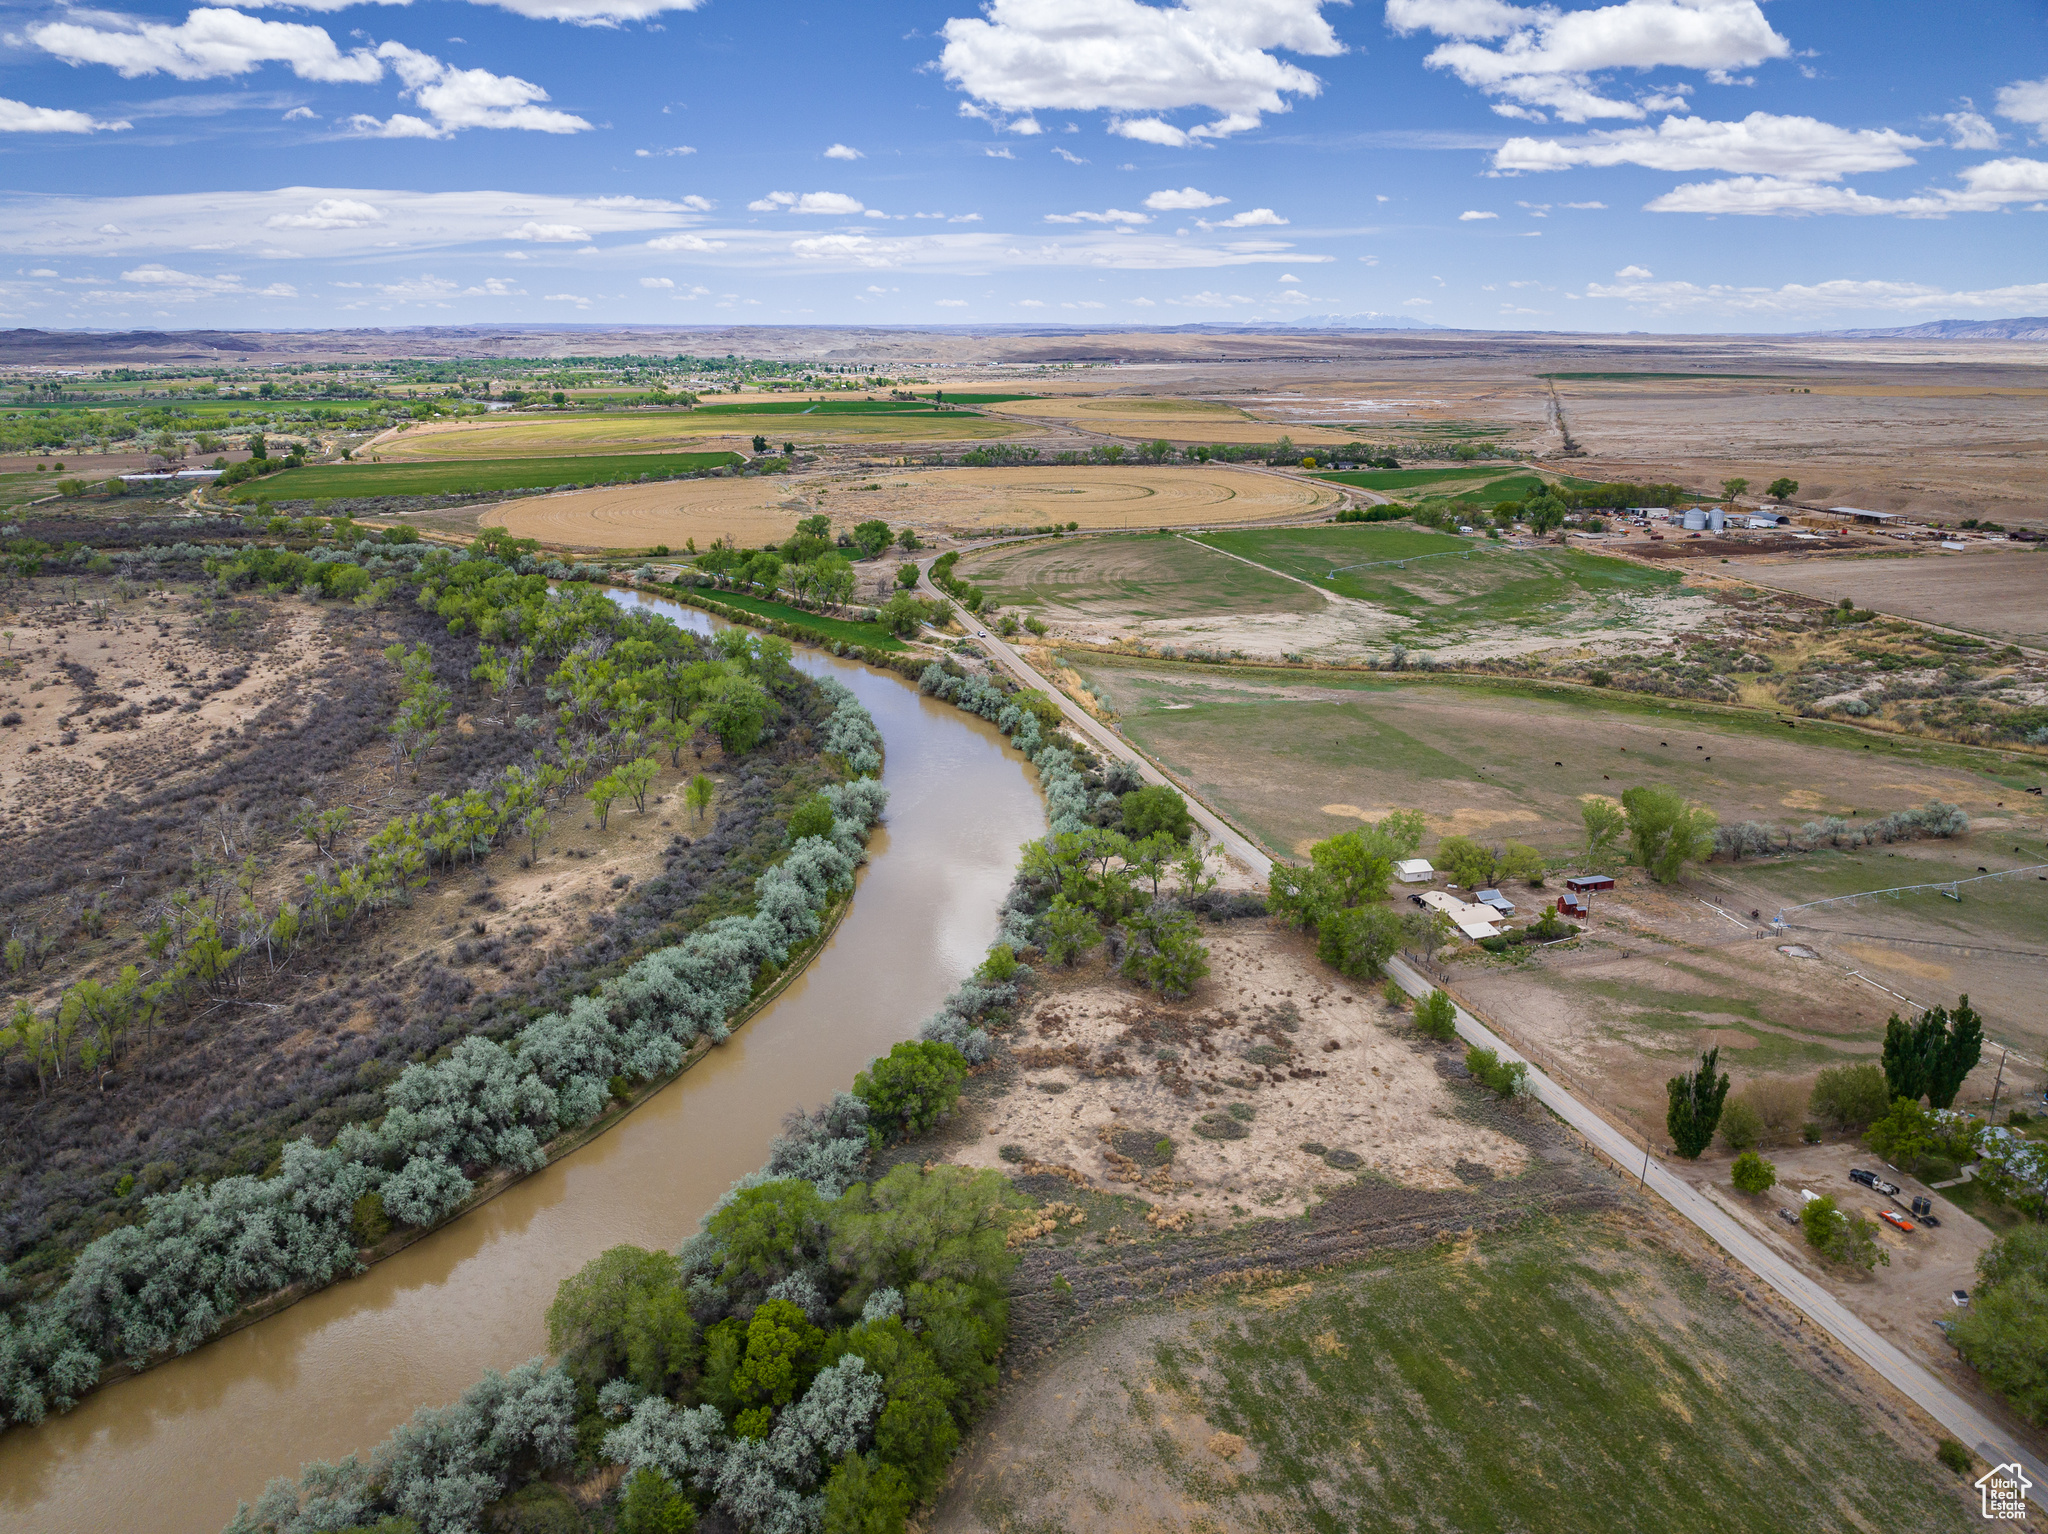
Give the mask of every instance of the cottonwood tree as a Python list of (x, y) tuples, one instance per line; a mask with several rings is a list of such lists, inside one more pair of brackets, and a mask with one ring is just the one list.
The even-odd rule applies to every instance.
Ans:
[(685, 790), (685, 801), (694, 819), (701, 820), (715, 793), (713, 781), (708, 775), (698, 772), (692, 776)]
[(1715, 817), (1710, 811), (1688, 803), (1676, 790), (1659, 786), (1638, 786), (1625, 791), (1622, 800), (1634, 857), (1656, 882), (1671, 882), (1680, 877), (1687, 862), (1703, 860), (1712, 854)]
[(1799, 481), (1786, 477), (1781, 477), (1774, 480), (1767, 488), (1767, 493), (1772, 499), (1781, 503), (1786, 501), (1799, 491)]

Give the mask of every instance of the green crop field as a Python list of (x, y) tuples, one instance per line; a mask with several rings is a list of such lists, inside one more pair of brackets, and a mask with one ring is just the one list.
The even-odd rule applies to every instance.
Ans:
[(1617, 559), (1562, 549), (1518, 549), (1390, 524), (1348, 524), (1329, 527), (1216, 533), (1202, 537), (1211, 545), (1411, 619), (1419, 626), (1404, 638), (1411, 643), (1487, 625), (1549, 623), (1615, 598), (1675, 590), (1683, 581), (1678, 572), (1648, 568)]
[(943, 414), (943, 410), (923, 401), (891, 401), (836, 399), (786, 400), (766, 401), (754, 399), (729, 404), (699, 405), (692, 413), (700, 415), (923, 415)]
[(955, 574), (981, 587), (1003, 605), (1035, 606), (1051, 614), (1124, 620), (1169, 619), (1224, 612), (1316, 612), (1324, 606), (1324, 599), (1295, 582), (1242, 563), (1185, 538), (1141, 534), (1054, 540), (994, 550), (964, 558)]
[(573, 485), (587, 486), (635, 481), (643, 476), (658, 479), (740, 462), (738, 455), (727, 452), (534, 457), (517, 459), (321, 465), (286, 471), (233, 487), (235, 499), (331, 499), (479, 493)]
[(1388, 491), (1441, 482), (1497, 478), (1505, 471), (1497, 466), (1481, 467), (1346, 471), (1315, 474), (1314, 478), (1366, 489)]
[(905, 648), (896, 636), (880, 624), (836, 619), (749, 595), (720, 590), (703, 592), (707, 599), (761, 617), (774, 619), (817, 635), (821, 638), (890, 651)]
[[(1277, 1276), (1241, 1294), (1213, 1293), (1098, 1323), (999, 1409), (957, 1481), (944, 1526), (963, 1532), (1172, 1527), (1223, 1534), (1282, 1529), (1328, 1534), (1391, 1531), (1513, 1531), (1517, 1534), (1750, 1534), (1751, 1530), (1948, 1532), (1974, 1520), (1974, 1492), (1933, 1460), (1933, 1444), (1854, 1376), (1810, 1355), (1798, 1332), (1617, 1217), (1572, 1216), (1307, 1275)], [(1186, 1524), (1157, 1517), (1166, 1507), (1200, 1509)], [(1219, 1452), (1218, 1431), (1243, 1440)]]
[[(984, 405), (1008, 403), (1038, 399), (1044, 397), (1039, 395), (1006, 393), (970, 393), (943, 391), (946, 404)], [(926, 399), (931, 396), (919, 396)]]

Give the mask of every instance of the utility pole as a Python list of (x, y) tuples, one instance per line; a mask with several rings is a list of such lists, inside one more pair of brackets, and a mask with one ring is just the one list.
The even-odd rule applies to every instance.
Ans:
[(1987, 1123), (1995, 1123), (1995, 1110), (2009, 1049), (2002, 1047), (2001, 1062), (1994, 1085), (1994, 1091), (1987, 1117)]

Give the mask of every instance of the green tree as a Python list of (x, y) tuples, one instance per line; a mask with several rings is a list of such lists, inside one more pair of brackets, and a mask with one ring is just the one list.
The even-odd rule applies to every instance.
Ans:
[(1739, 1191), (1753, 1196), (1762, 1194), (1776, 1184), (1777, 1176), (1774, 1164), (1753, 1150), (1745, 1150), (1734, 1162), (1731, 1168), (1731, 1183)]
[(1730, 1086), (1730, 1079), (1726, 1073), (1717, 1073), (1718, 1051), (1717, 1047), (1702, 1054), (1697, 1069), (1668, 1080), (1667, 1129), (1680, 1156), (1689, 1160), (1695, 1159), (1711, 1144)]
[(1184, 911), (1162, 911), (1154, 909), (1128, 917), (1126, 924), (1132, 938), (1120, 971), (1125, 977), (1152, 988), (1168, 999), (1184, 998), (1209, 971), (1207, 947), (1200, 942), (1195, 917)]
[(1626, 814), (1620, 806), (1607, 798), (1593, 798), (1582, 801), (1582, 818), (1585, 830), (1586, 846), (1585, 857), (1588, 863), (1596, 863), (1605, 859), (1621, 836), (1627, 824)]
[(1386, 963), (1399, 948), (1404, 932), (1399, 914), (1383, 906), (1363, 906), (1329, 913), (1319, 924), (1317, 954), (1320, 959), (1352, 979), (1374, 980), (1384, 975)]
[(635, 1473), (627, 1483), (621, 1505), (618, 1527), (622, 1534), (689, 1534), (696, 1524), (696, 1510), (660, 1469), (648, 1466)]
[(685, 801), (694, 819), (701, 820), (714, 795), (715, 787), (712, 778), (699, 771), (690, 779), (685, 791)]
[(1038, 934), (1040, 945), (1053, 962), (1065, 966), (1072, 966), (1081, 955), (1101, 941), (1100, 925), (1089, 910), (1062, 894), (1055, 897), (1039, 922)]
[(1491, 1047), (1470, 1046), (1465, 1057), (1465, 1065), (1471, 1077), (1503, 1098), (1518, 1095), (1526, 1090), (1528, 1067), (1523, 1061), (1502, 1061)]
[(1786, 501), (1799, 491), (1799, 481), (1786, 477), (1781, 477), (1771, 482), (1766, 492), (1772, 499), (1781, 503)]
[(1887, 1112), (1891, 1098), (1885, 1074), (1876, 1063), (1867, 1062), (1824, 1068), (1817, 1077), (1810, 1096), (1808, 1111), (1810, 1117), (1838, 1130), (1862, 1130)]
[(731, 1285), (746, 1282), (766, 1284), (787, 1273), (817, 1262), (826, 1250), (827, 1206), (812, 1183), (798, 1178), (780, 1178), (740, 1190), (706, 1220), (706, 1229), (724, 1249), (720, 1280)]
[(1962, 1356), (1986, 1382), (2037, 1424), (2048, 1423), (2048, 1226), (2028, 1222), (1999, 1237), (1978, 1259), (1979, 1285), (1968, 1308), (1955, 1320), (1950, 1335)]
[(880, 557), (891, 545), (894, 535), (886, 522), (876, 519), (870, 519), (858, 523), (851, 532), (852, 539), (864, 558), (871, 559)]
[(1452, 997), (1443, 989), (1434, 989), (1429, 996), (1417, 1002), (1415, 1013), (1416, 1027), (1426, 1036), (1440, 1042), (1448, 1042), (1455, 1037), (1456, 1006)]
[(737, 754), (752, 750), (761, 738), (769, 708), (768, 695), (759, 682), (748, 676), (728, 674), (717, 679), (708, 690), (704, 706), (705, 722), (717, 737), (726, 752)]
[(745, 1349), (731, 1386), (735, 1397), (749, 1407), (780, 1408), (799, 1396), (819, 1366), (824, 1333), (807, 1319), (800, 1307), (785, 1299), (767, 1299), (758, 1306), (747, 1326)]
[(1563, 524), (1567, 509), (1562, 501), (1547, 493), (1530, 499), (1523, 504), (1522, 517), (1535, 533), (1541, 535), (1551, 533)]
[(908, 590), (917, 586), (919, 582), (919, 567), (914, 563), (907, 562), (900, 565), (896, 573), (896, 585), (904, 590)]
[(644, 813), (646, 806), (646, 795), (658, 770), (658, 763), (652, 758), (642, 757), (621, 764), (613, 773), (623, 794), (632, 798), (636, 811)]
[(1749, 489), (1750, 480), (1739, 477), (1730, 477), (1722, 479), (1721, 486), (1723, 500), (1731, 502), (1737, 500)]
[(592, 782), (584, 795), (597, 819), (599, 830), (607, 827), (610, 809), (623, 792), (622, 787), (614, 774), (605, 774)]
[[(1001, 1173), (941, 1163), (924, 1172), (918, 1165), (902, 1162), (871, 1184), (855, 1184), (827, 1208), (832, 1264), (850, 1277), (857, 1297), (885, 1287), (906, 1291), (917, 1283), (1002, 1281), (1016, 1264), (1007, 1246), (1007, 1232), (1025, 1200)], [(887, 1381), (890, 1370), (877, 1366)]]
[(902, 1041), (858, 1075), (852, 1091), (869, 1105), (871, 1133), (877, 1144), (896, 1135), (916, 1135), (928, 1132), (955, 1103), (968, 1070), (965, 1059), (952, 1045), (939, 1041)]
[(1809, 1245), (1830, 1261), (1868, 1270), (1881, 1263), (1889, 1267), (1889, 1257), (1876, 1242), (1874, 1222), (1841, 1211), (1831, 1196), (1823, 1195), (1807, 1202), (1800, 1216), (1803, 1234)]
[(752, 439), (752, 450), (757, 455), (765, 455), (768, 451), (768, 442), (764, 435), (755, 435)]
[(1456, 835), (1443, 838), (1435, 849), (1432, 860), (1436, 866), (1448, 874), (1452, 882), (1469, 889), (1487, 887), (1493, 883), (1496, 863), (1493, 851), (1467, 836)]
[(1916, 1101), (1925, 1096), (1934, 1108), (1950, 1107), (1968, 1074), (1980, 1061), (1983, 1037), (1982, 1020), (1963, 995), (1953, 1013), (1940, 1006), (1927, 1009), (1917, 1021), (1908, 1024), (1895, 1013), (1888, 1020), (1881, 1061), (1891, 1098)]
[(799, 804), (787, 822), (787, 839), (793, 843), (807, 837), (830, 837), (834, 821), (834, 814), (830, 801), (821, 794), (816, 794)]
[(1543, 854), (1536, 849), (1525, 844), (1510, 842), (1500, 851), (1498, 874), (1503, 879), (1521, 879), (1533, 887), (1539, 887), (1543, 884), (1547, 868)]
[(1724, 1106), (1717, 1125), (1719, 1137), (1726, 1148), (1737, 1152), (1748, 1151), (1758, 1144), (1764, 1130), (1761, 1113), (1744, 1098), (1738, 1097), (1727, 1102)]
[(1704, 859), (1712, 853), (1715, 818), (1710, 811), (1689, 804), (1673, 789), (1641, 785), (1628, 790), (1621, 796), (1635, 860), (1658, 882), (1672, 882), (1681, 876), (1685, 863)]
[(547, 1314), (549, 1346), (578, 1381), (592, 1387), (621, 1374), (649, 1393), (666, 1392), (694, 1366), (700, 1351), (697, 1330), (690, 1315), (676, 1259), (671, 1253), (623, 1245), (607, 1250), (561, 1284)]
[(913, 1498), (910, 1483), (903, 1470), (894, 1464), (884, 1462), (876, 1452), (867, 1455), (849, 1454), (834, 1469), (825, 1486), (822, 1534), (903, 1534)]
[(1150, 785), (1122, 794), (1120, 801), (1123, 833), (1134, 840), (1142, 840), (1156, 834), (1165, 834), (1178, 843), (1186, 843), (1192, 831), (1192, 820), (1185, 800), (1181, 794), (1169, 785)]

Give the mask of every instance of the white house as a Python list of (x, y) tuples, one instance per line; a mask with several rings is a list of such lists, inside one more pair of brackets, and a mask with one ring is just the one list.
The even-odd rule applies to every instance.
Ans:
[(1501, 915), (1487, 906), (1467, 903), (1443, 891), (1429, 890), (1410, 897), (1415, 901), (1448, 917), (1466, 937), (1475, 940), (1500, 935)]
[(1395, 865), (1395, 874), (1400, 883), (1428, 883), (1435, 877), (1435, 870), (1427, 860), (1417, 858), (1399, 861)]

